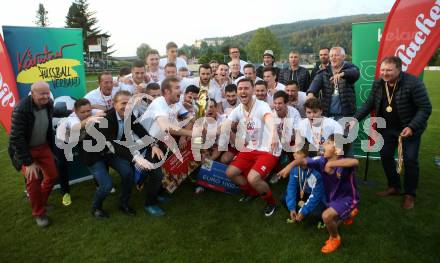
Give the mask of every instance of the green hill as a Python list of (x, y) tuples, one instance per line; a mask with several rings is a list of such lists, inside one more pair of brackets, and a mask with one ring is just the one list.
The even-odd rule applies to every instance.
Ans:
[[(381, 14), (364, 14), (323, 19), (317, 19), (301, 21), (291, 23), (272, 25), (267, 27), (276, 37), (281, 45), (283, 56), (287, 56), (288, 52), (293, 49), (298, 50), (303, 53), (311, 53), (316, 52), (319, 47), (324, 46), (330, 46), (340, 45), (346, 48), (348, 54), (351, 54), (351, 27), (352, 23), (386, 20), (388, 13)], [(253, 30), (236, 36), (228, 37), (208, 38), (211, 39), (219, 39), (224, 40), (223, 46), (234, 43), (244, 47), (250, 40), (257, 30)]]

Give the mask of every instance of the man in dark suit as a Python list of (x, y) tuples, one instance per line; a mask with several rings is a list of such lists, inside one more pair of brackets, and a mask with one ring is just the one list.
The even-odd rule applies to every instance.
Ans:
[(419, 78), (402, 71), (402, 61), (397, 56), (390, 56), (383, 59), (380, 66), (380, 79), (374, 81), (372, 87), (369, 97), (361, 109), (356, 112), (355, 117), (357, 120), (361, 120), (374, 110), (377, 117), (381, 117), (385, 119), (386, 127), (378, 128), (378, 132), (383, 136), (384, 144), (380, 152), (382, 165), (388, 181), (388, 189), (377, 194), (382, 197), (399, 194), (401, 187), (400, 178), (396, 170), (396, 166), (394, 156), (400, 137), (402, 143), (404, 171), (404, 199), (402, 207), (405, 209), (411, 209), (414, 205), (417, 187), (419, 179), (419, 166), (418, 157), (422, 134), (426, 128), (428, 119), (432, 111), (432, 106), (425, 86)]
[(118, 172), (121, 177), (121, 193), (119, 210), (128, 215), (136, 215), (135, 210), (130, 207), (128, 203), (130, 198), (133, 181), (133, 171), (132, 162), (142, 169), (151, 169), (151, 164), (139, 155), (133, 156), (129, 148), (116, 141), (125, 141), (124, 126), (124, 120), (125, 108), (132, 95), (127, 91), (118, 91), (113, 98), (114, 103), (114, 107), (107, 111), (106, 117), (98, 124), (92, 127), (96, 129), (88, 129), (88, 134), (84, 141), (84, 150), (82, 154), (83, 161), (88, 167), (99, 185), (96, 191), (93, 202), (92, 211), (92, 215), (98, 218), (107, 218), (108, 214), (102, 209), (103, 202), (112, 189), (112, 179), (108, 172), (109, 166)]

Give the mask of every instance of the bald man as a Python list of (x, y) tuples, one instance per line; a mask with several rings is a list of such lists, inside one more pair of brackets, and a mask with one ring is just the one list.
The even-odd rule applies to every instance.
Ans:
[(45, 82), (41, 81), (34, 83), (31, 87), (31, 94), (22, 100), (14, 109), (12, 117), (12, 124), (8, 150), (13, 164), (17, 171), (21, 170), (25, 177), (26, 185), (26, 189), (28, 193), (33, 215), (38, 226), (43, 227), (49, 226), (50, 222), (46, 214), (47, 200), (56, 181), (58, 176), (51, 149), (54, 141), (54, 136), (52, 127), (53, 102), (50, 98), (50, 92), (49, 85)]

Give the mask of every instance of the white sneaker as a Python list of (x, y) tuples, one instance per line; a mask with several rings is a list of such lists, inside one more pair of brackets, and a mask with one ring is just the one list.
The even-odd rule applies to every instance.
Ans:
[(47, 216), (45, 215), (41, 215), (43, 216), (36, 217), (35, 219), (38, 226), (43, 228), (48, 226), (49, 224), (50, 226), (50, 222)]
[(269, 182), (271, 183), (269, 184), (274, 184), (278, 183), (279, 179), (279, 178), (277, 174), (273, 174)]

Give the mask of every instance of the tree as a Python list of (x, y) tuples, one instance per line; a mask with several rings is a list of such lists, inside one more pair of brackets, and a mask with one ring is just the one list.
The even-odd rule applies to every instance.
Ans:
[(75, 0), (70, 7), (68, 13), (66, 17), (66, 27), (75, 28), (82, 28), (83, 32), (83, 44), (84, 50), (88, 55), (88, 39), (94, 37), (99, 34), (100, 34), (101, 30), (96, 26), (98, 22), (95, 16), (97, 12), (89, 11), (89, 5), (87, 0)]
[(145, 56), (147, 52), (151, 50), (151, 48), (148, 44), (144, 43), (143, 43), (137, 48), (136, 53), (137, 57), (141, 60), (143, 61), (145, 60)]
[(259, 28), (256, 32), (250, 41), (245, 48), (246, 52), (248, 56), (248, 59), (254, 62), (262, 60), (262, 56), (265, 50), (269, 49), (274, 52), (275, 57), (279, 58), (280, 53), (281, 49), (280, 45), (275, 36), (269, 29), (265, 28)]
[(47, 27), (49, 24), (48, 15), (48, 11), (47, 11), (42, 3), (40, 3), (38, 9), (36, 13), (36, 20), (33, 22), (38, 26), (43, 27)]

